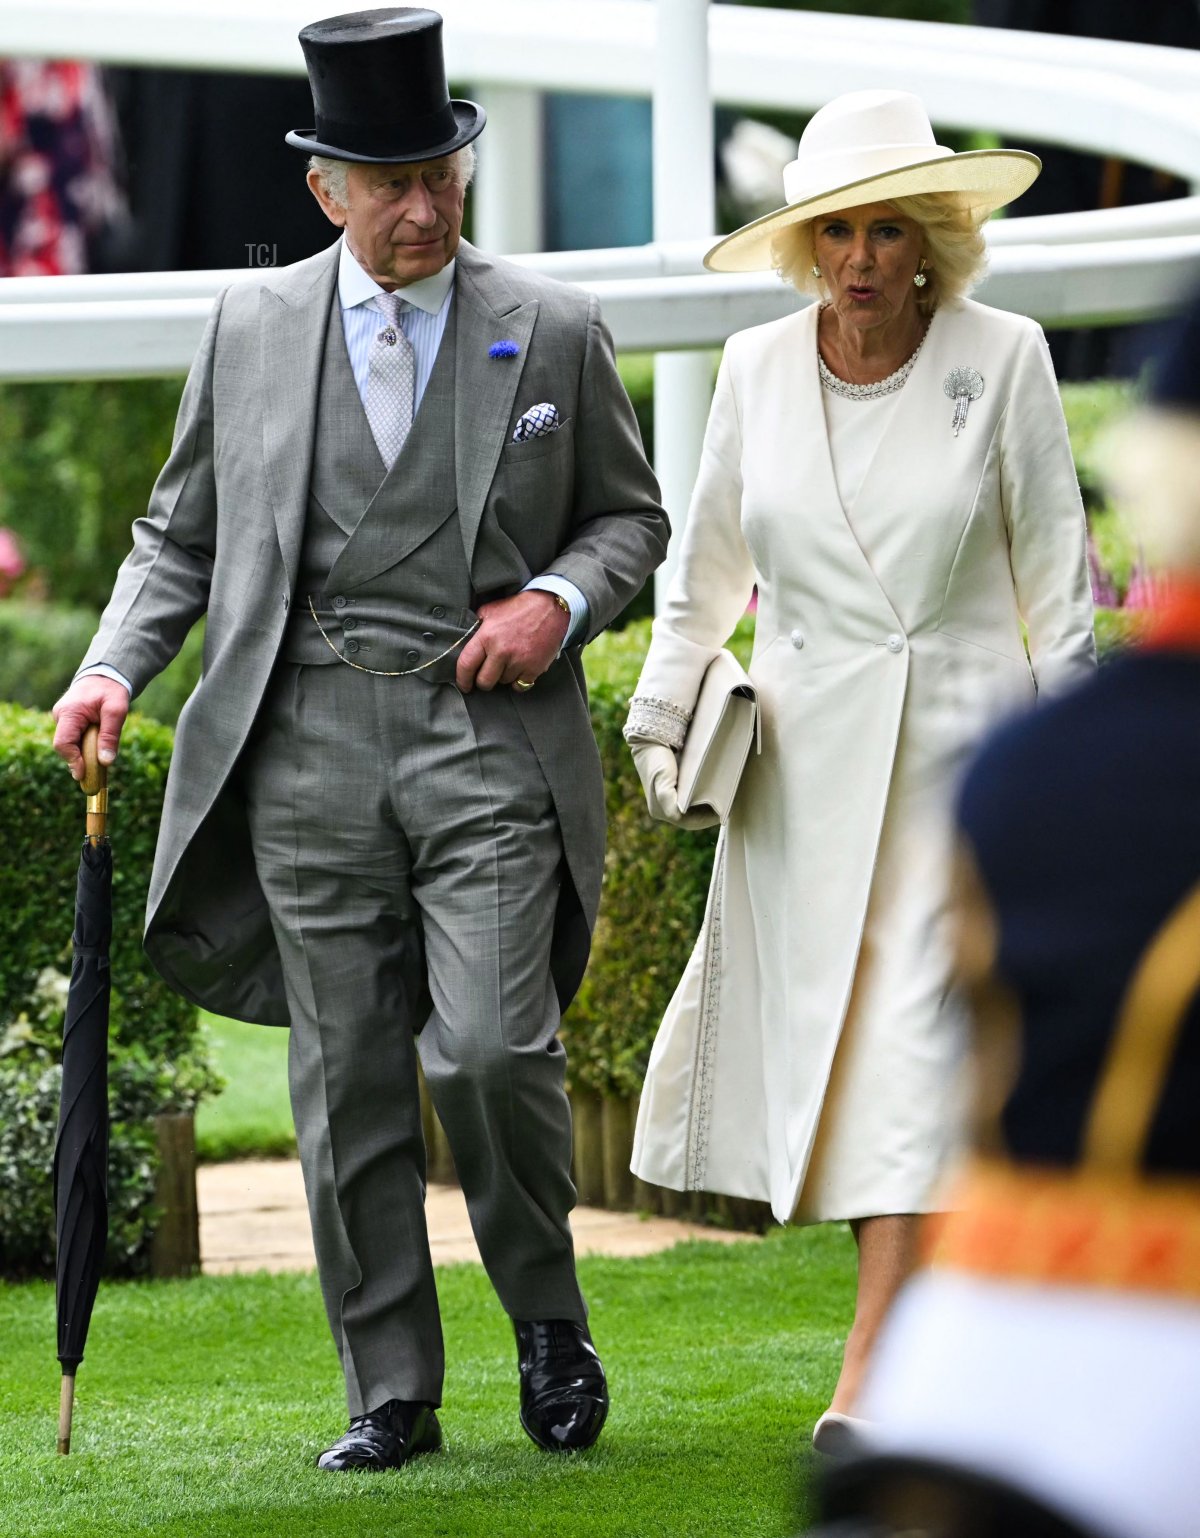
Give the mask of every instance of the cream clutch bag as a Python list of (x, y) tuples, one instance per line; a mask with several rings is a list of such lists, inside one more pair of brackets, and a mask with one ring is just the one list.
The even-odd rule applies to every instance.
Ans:
[(729, 651), (722, 649), (707, 667), (679, 758), (677, 793), (679, 809), (685, 812), (701, 805), (710, 807), (724, 824), (727, 819), (752, 746), (761, 751), (761, 733), (756, 692), (749, 677)]

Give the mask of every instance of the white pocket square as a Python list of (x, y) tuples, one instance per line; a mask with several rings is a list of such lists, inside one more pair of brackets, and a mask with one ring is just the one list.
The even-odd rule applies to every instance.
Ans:
[(544, 402), (535, 405), (526, 410), (519, 419), (512, 434), (512, 442), (522, 442), (529, 439), (548, 436), (558, 430), (560, 423), (557, 407), (551, 403)]

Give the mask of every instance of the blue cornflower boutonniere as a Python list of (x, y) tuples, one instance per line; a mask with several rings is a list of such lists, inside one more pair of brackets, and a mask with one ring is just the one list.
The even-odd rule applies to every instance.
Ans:
[(488, 356), (494, 359), (505, 359), (518, 356), (520, 346), (513, 340), (502, 340), (494, 343), (489, 347)]

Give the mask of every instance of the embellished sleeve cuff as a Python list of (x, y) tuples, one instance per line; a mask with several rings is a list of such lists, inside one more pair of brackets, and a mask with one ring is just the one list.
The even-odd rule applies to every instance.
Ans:
[(643, 741), (661, 743), (678, 752), (683, 744), (692, 713), (669, 700), (646, 696), (635, 696), (630, 702), (629, 713), (623, 733), (626, 742)]

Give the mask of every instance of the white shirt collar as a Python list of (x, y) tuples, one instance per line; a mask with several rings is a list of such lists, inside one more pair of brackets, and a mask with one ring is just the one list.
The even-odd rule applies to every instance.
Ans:
[[(367, 303), (385, 291), (366, 272), (355, 257), (343, 236), (339, 258), (338, 284), (339, 300), (343, 310)], [(456, 263), (453, 259), (435, 275), (420, 279), (398, 290), (402, 298), (417, 308), (430, 314), (440, 313), (453, 284)]]

